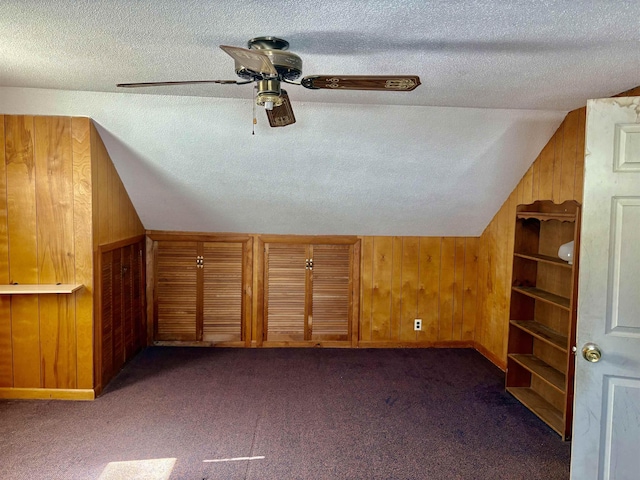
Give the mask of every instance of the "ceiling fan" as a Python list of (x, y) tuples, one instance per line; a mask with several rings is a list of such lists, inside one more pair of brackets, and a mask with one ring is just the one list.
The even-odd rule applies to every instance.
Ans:
[(281, 127), (295, 123), (295, 117), (286, 91), (280, 87), (282, 83), (298, 85), (311, 89), (399, 91), (412, 91), (421, 83), (418, 75), (343, 76), (345, 75), (318, 75), (306, 76), (298, 83), (294, 81), (302, 75), (302, 59), (297, 55), (288, 51), (289, 43), (285, 40), (275, 37), (267, 36), (254, 38), (248, 41), (248, 49), (223, 45), (219, 47), (234, 59), (236, 74), (244, 81), (228, 80), (207, 80), (125, 83), (117, 84), (117, 87), (146, 87), (213, 83), (242, 85), (256, 82), (257, 91), (256, 104), (265, 107), (271, 127)]

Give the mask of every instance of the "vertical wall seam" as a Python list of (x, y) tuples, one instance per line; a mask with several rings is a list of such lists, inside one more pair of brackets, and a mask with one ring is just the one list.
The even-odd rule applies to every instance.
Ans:
[(404, 256), (404, 247), (405, 237), (401, 237), (400, 274), (400, 291), (399, 314), (398, 339), (401, 340), (402, 338), (403, 314), (403, 299), (404, 285), (403, 278)]
[(390, 280), (389, 306), (389, 320), (388, 325), (389, 339), (391, 339), (391, 334), (392, 330), (391, 327), (393, 315), (393, 264), (395, 244), (391, 236), (392, 244), (391, 257)]
[[(8, 186), (7, 163), (6, 137), (7, 125), (7, 116), (3, 114), (3, 142), (2, 146), (4, 155), (3, 157), (5, 164), (4, 172), (5, 198), (5, 206), (6, 210), (5, 221), (5, 229), (7, 233), (7, 256), (8, 280), (11, 281), (11, 266), (9, 261), (10, 257), (9, 227), (8, 216)], [(8, 320), (9, 330), (9, 339), (11, 346), (11, 387), (14, 387), (15, 353), (15, 349), (13, 343), (13, 332), (12, 328), (13, 324), (13, 317), (11, 296), (8, 297), (9, 307), (9, 316)]]
[[(415, 310), (417, 318), (421, 318), (419, 308), (420, 289), (421, 281), (421, 242), (423, 237), (418, 237), (418, 253), (417, 257), (418, 267), (417, 281), (416, 290), (416, 310)], [(414, 338), (417, 342), (419, 339), (419, 332), (415, 330), (414, 334)], [(425, 326), (421, 325), (422, 329)]]
[[(76, 232), (76, 217), (75, 213), (76, 201), (75, 191), (76, 185), (76, 179), (74, 137), (74, 116), (69, 119), (69, 128), (71, 163), (71, 178), (72, 182), (71, 197), (72, 237), (70, 242), (73, 252), (73, 284), (77, 283), (76, 274), (77, 269)], [(74, 293), (72, 298), (73, 308), (73, 320), (75, 355), (75, 366), (74, 384), (73, 388), (78, 388), (78, 340), (77, 319), (78, 311), (77, 299), (78, 293)]]
[(440, 246), (439, 255), (440, 257), (438, 275), (438, 302), (437, 323), (438, 327), (437, 340), (441, 339), (440, 338), (441, 322), (441, 292), (442, 284), (441, 286), (442, 276), (442, 251), (443, 237), (440, 237)]
[[(36, 129), (36, 117), (32, 117), (32, 126), (33, 136), (32, 140), (33, 144), (33, 163), (35, 210), (35, 229), (36, 265), (36, 269), (38, 284), (41, 284), (40, 273), (40, 268), (38, 250), (39, 252), (38, 231), (39, 216), (38, 199), (38, 179), (37, 156), (37, 145), (38, 133)], [(45, 372), (43, 367), (42, 369), (42, 339), (41, 322), (40, 295), (37, 295), (38, 310), (38, 352), (40, 376), (40, 388), (43, 388), (45, 384)]]

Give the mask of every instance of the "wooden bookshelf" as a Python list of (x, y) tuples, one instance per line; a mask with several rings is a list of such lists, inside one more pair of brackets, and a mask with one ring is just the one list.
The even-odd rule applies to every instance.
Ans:
[[(518, 206), (515, 221), (515, 229), (512, 286), (506, 380), (506, 390), (544, 421), (565, 440), (571, 439), (574, 364), (575, 358), (571, 349), (575, 344), (575, 325), (576, 319), (580, 210), (580, 205), (573, 201), (557, 204), (547, 201), (539, 201), (532, 204)], [(559, 246), (570, 241), (574, 241), (573, 265), (557, 257)]]

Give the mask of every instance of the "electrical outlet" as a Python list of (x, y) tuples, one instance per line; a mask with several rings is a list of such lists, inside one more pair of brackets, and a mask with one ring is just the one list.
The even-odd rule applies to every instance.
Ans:
[(422, 320), (420, 319), (415, 319), (414, 322), (414, 330), (417, 331), (421, 331), (422, 329)]

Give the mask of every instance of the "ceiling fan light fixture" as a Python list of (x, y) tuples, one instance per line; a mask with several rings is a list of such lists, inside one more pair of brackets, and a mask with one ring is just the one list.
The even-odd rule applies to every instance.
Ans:
[(275, 106), (281, 106), (283, 101), (281, 95), (280, 81), (271, 79), (273, 80), (262, 80), (257, 83), (256, 105), (264, 106), (267, 110), (271, 110)]
[(282, 105), (283, 101), (280, 96), (272, 95), (258, 95), (256, 100), (256, 104), (260, 106), (264, 106), (266, 110), (272, 110), (274, 106), (276, 107)]

